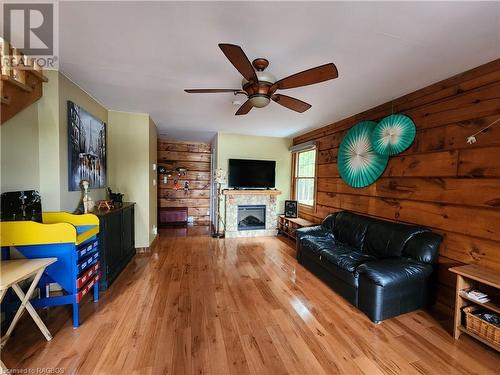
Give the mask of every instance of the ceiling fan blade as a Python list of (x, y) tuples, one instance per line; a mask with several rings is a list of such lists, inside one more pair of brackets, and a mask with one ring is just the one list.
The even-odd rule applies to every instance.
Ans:
[(281, 105), (289, 109), (302, 113), (306, 111), (310, 108), (311, 108), (311, 105), (305, 102), (295, 98), (288, 96), (284, 95), (276, 94), (272, 96), (272, 100)]
[(237, 111), (235, 114), (236, 115), (244, 115), (248, 113), (253, 107), (252, 103), (251, 102), (249, 98)]
[(256, 73), (252, 65), (242, 49), (239, 46), (231, 44), (219, 44), (219, 46), (222, 51), (229, 60), (245, 79), (249, 81), (257, 82), (258, 80)]
[(185, 89), (184, 91), (188, 93), (228, 93), (226, 92), (236, 93), (242, 90), (240, 89)]
[(273, 86), (279, 89), (288, 89), (298, 87), (305, 86), (322, 82), (328, 80), (334, 79), (338, 77), (338, 72), (336, 67), (333, 63), (329, 63), (324, 65), (309, 69), (292, 75), (282, 79), (276, 82)]

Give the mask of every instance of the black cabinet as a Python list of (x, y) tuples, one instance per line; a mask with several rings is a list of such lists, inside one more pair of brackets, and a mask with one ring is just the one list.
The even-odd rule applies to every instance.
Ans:
[(114, 208), (110, 210), (102, 210), (95, 213), (99, 217), (100, 223), (100, 239), (101, 249), (100, 253), (101, 273), (100, 287), (104, 290), (108, 288), (128, 263), (135, 254), (134, 211), (134, 203), (125, 203), (120, 207)]

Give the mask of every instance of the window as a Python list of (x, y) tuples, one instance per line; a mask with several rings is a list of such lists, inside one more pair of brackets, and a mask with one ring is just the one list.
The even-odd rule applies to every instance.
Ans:
[(316, 149), (311, 150), (296, 152), (295, 167), (295, 182), (294, 186), (295, 194), (295, 198), (299, 204), (312, 207), (314, 205), (315, 189), (315, 175)]

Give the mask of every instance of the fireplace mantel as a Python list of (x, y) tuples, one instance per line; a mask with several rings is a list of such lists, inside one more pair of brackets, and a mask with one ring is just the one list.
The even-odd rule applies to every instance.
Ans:
[(248, 189), (248, 190), (244, 189), (240, 190), (232, 189), (226, 189), (222, 191), (224, 195), (265, 195), (276, 196), (282, 194), (282, 192), (278, 190), (270, 190), (258, 189), (252, 190)]

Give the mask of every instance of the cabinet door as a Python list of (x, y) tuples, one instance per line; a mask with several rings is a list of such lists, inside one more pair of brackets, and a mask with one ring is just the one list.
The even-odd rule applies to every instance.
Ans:
[(108, 274), (113, 274), (117, 266), (120, 262), (122, 257), (121, 250), (122, 246), (121, 241), (121, 213), (118, 211), (106, 215), (105, 220), (106, 220), (105, 239), (106, 246), (105, 253), (106, 258), (107, 270), (106, 270)]
[(135, 253), (135, 243), (134, 220), (134, 207), (132, 206), (124, 209), (122, 213), (122, 244), (123, 258), (126, 258), (134, 253)]

